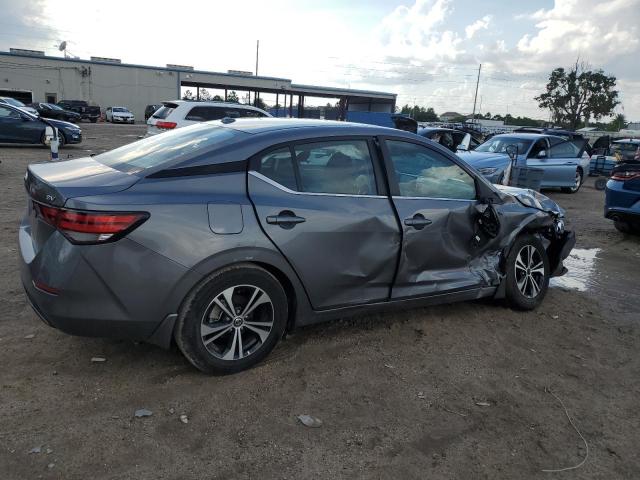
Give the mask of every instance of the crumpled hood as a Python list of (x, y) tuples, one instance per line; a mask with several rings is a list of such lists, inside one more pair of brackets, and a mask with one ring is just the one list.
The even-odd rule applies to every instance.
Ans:
[(488, 152), (478, 152), (472, 151), (470, 152), (466, 152), (458, 153), (458, 156), (464, 161), (476, 169), (485, 168), (493, 168), (504, 169), (509, 163), (510, 160), (507, 154), (499, 154)]
[(548, 197), (534, 190), (502, 185), (492, 185), (502, 193), (513, 197), (520, 203), (528, 207), (534, 208), (554, 214), (560, 217), (564, 217), (565, 211), (555, 202)]

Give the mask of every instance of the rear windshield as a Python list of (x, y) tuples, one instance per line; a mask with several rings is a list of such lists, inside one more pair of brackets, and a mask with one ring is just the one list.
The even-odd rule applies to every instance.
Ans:
[(221, 146), (234, 142), (239, 138), (250, 134), (231, 129), (204, 124), (197, 124), (143, 139), (113, 150), (101, 154), (94, 157), (96, 161), (115, 169), (129, 173), (137, 173), (147, 169), (156, 167), (168, 162), (187, 158), (206, 150), (215, 145)]
[(623, 152), (631, 152), (635, 153), (638, 148), (640, 148), (640, 143), (636, 144), (637, 143), (619, 143), (613, 142), (612, 144), (612, 148), (615, 152), (615, 150)]
[(25, 105), (25, 104), (15, 99), (6, 97), (8, 98), (3, 99), (9, 104), (18, 107), (24, 107)]
[(167, 106), (163, 106), (156, 110), (153, 115), (153, 118), (162, 119), (166, 119), (174, 109), (174, 107)]

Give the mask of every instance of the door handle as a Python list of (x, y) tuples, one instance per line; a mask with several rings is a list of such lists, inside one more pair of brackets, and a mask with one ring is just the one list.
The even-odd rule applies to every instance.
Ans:
[(267, 216), (266, 221), (269, 224), (274, 225), (278, 225), (286, 229), (293, 228), (297, 224), (302, 223), (307, 220), (303, 217), (296, 216), (293, 212), (287, 210), (281, 212), (277, 215)]
[(419, 230), (423, 229), (426, 226), (430, 225), (432, 222), (431, 220), (427, 219), (421, 214), (417, 213), (412, 218), (408, 218), (404, 219), (404, 224)]

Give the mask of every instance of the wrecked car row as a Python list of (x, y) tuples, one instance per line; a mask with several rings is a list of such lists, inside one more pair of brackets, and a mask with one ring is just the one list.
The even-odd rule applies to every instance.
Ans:
[(247, 368), (262, 360), (290, 328), (368, 311), (492, 297), (520, 309), (534, 309), (544, 298), (550, 277), (564, 273), (563, 262), (575, 243), (574, 234), (564, 229), (564, 211), (552, 201), (535, 191), (494, 186), (446, 148), (411, 133), (342, 122), (266, 119), (239, 119), (199, 124), (157, 135), (93, 157), (30, 166), (25, 179), (29, 204), (19, 232), (23, 284), (33, 308), (47, 324), (72, 334), (126, 338), (146, 341), (167, 347), (174, 341), (192, 364), (206, 373), (229, 373)]

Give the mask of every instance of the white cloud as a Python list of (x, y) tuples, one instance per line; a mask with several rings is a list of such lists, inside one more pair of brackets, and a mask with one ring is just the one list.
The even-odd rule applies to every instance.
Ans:
[(533, 35), (524, 35), (517, 44), (518, 51), (531, 56), (536, 64), (545, 63), (566, 63), (579, 57), (586, 59), (593, 64), (604, 64), (613, 57), (636, 50), (639, 44), (638, 36), (640, 24), (640, 0), (616, 0), (605, 2), (597, 0), (556, 0), (553, 8), (538, 10), (530, 16), (538, 22), (535, 26), (538, 31)]
[(491, 15), (485, 15), (485, 16), (477, 20), (473, 23), (465, 27), (466, 38), (469, 39), (473, 38), (476, 33), (480, 30), (488, 28), (491, 21), (492, 17)]

